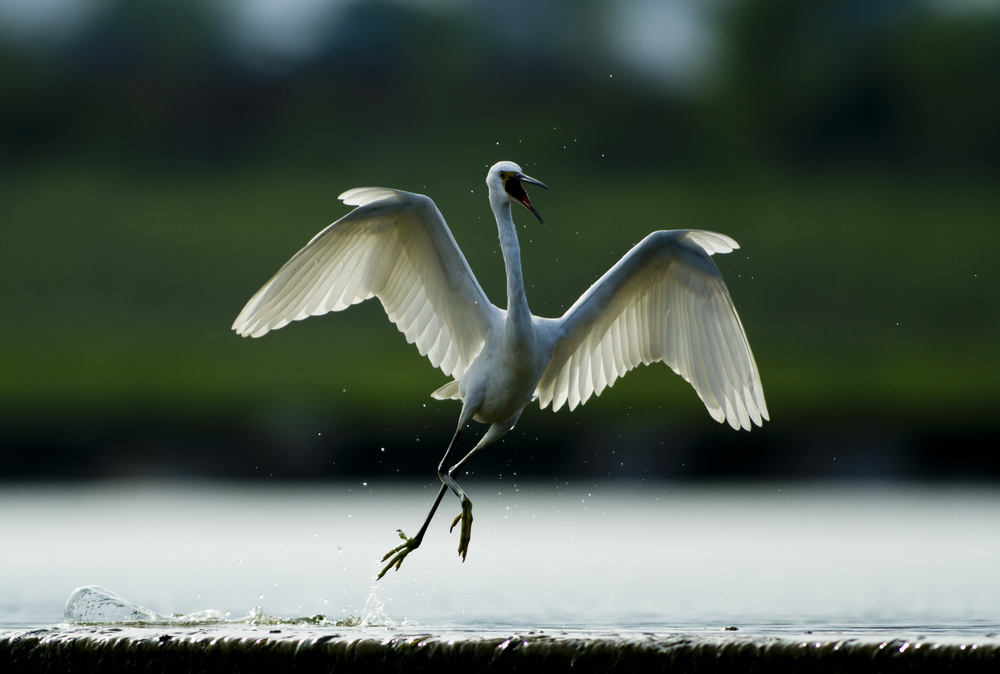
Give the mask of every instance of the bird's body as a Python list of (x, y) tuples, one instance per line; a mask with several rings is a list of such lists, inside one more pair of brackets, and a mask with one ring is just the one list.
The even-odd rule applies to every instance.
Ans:
[[(362, 188), (346, 191), (340, 199), (357, 208), (318, 234), (251, 298), (232, 326), (240, 335), (257, 337), (295, 320), (342, 309), (376, 295), (390, 318), (431, 363), (455, 379), (431, 394), (440, 399), (461, 399), (458, 427), (438, 470), (443, 486), (419, 534), (393, 550), (382, 574), (416, 548), (448, 487), (462, 500), (460, 555), (465, 556), (471, 531), (471, 503), (453, 478), (471, 455), (508, 433), (532, 399), (557, 411), (564, 405), (575, 408), (639, 364), (662, 360), (693, 385), (714, 419), (748, 430), (768, 418), (758, 372), (741, 324), (723, 280), (710, 255), (735, 250), (737, 243), (724, 235), (694, 230), (658, 231), (647, 236), (602, 277), (560, 318), (541, 318), (531, 314), (524, 290), (518, 242), (510, 207), (515, 200), (538, 216), (521, 183), (544, 185), (524, 175), (516, 164), (502, 161), (491, 168), (486, 178), (507, 274), (507, 308), (502, 310), (489, 302), (436, 206), (427, 196), (380, 188)], [(461, 431), (473, 420), (490, 425), (480, 442), (456, 464), (448, 468)]]

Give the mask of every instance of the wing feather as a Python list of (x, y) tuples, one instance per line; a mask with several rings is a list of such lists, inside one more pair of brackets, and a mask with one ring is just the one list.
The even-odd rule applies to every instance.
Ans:
[(381, 188), (356, 188), (342, 193), (341, 200), (357, 208), (316, 235), (299, 251), (250, 299), (232, 325), (239, 335), (258, 337), (294, 321), (343, 309), (370, 298), (378, 296), (389, 318), (431, 363), (448, 375), (460, 377), (483, 347), (488, 330), (500, 320), (500, 311), (488, 301), (436, 206), (425, 196)]
[(612, 385), (620, 377), (638, 365), (662, 361), (692, 385), (714, 419), (727, 422), (734, 428), (750, 429), (751, 424), (761, 425), (768, 415), (758, 371), (742, 325), (719, 270), (709, 256), (739, 248), (734, 240), (721, 234), (696, 230), (655, 231), (638, 244), (574, 304), (563, 317), (549, 323), (558, 340), (553, 356), (536, 389), (540, 405), (557, 410), (567, 404), (571, 410)]

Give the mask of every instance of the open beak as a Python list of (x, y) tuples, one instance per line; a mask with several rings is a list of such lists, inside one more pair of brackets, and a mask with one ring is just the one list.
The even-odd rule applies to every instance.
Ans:
[(539, 181), (521, 173), (517, 173), (510, 176), (505, 183), (505, 189), (509, 195), (523, 205), (537, 218), (540, 223), (544, 225), (544, 221), (532, 204), (522, 184), (525, 183), (536, 185), (544, 189), (548, 189), (546, 185)]

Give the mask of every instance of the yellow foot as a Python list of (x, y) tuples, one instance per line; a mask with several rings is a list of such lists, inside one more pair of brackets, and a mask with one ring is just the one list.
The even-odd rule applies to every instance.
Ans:
[(377, 580), (381, 579), (388, 571), (392, 567), (398, 570), (406, 556), (420, 545), (420, 540), (408, 538), (402, 530), (397, 530), (397, 534), (405, 542), (386, 553), (380, 561), (384, 562), (389, 559), (388, 563), (377, 576)]
[(458, 552), (464, 562), (465, 561), (471, 536), (471, 531), (473, 519), (472, 512), (472, 502), (466, 496), (462, 501), (462, 512), (456, 517), (451, 526), (449, 531), (452, 531), (457, 524), (461, 521), (460, 539), (458, 548)]

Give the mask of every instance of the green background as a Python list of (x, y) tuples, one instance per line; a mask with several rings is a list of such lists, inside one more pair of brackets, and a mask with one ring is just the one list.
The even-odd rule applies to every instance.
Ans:
[(989, 3), (950, 11), (932, 3), (747, 0), (713, 4), (708, 22), (715, 40), (711, 67), (683, 83), (660, 81), (624, 66), (606, 40), (613, 3), (347, 3), (317, 29), (318, 47), (295, 58), (254, 50), (234, 38), (218, 3), (145, 1), (104, 3), (71, 31), (27, 30), (0, 14), (0, 276), (5, 320), (0, 335), (0, 477), (173, 476), (316, 478), (412, 472), (428, 475), (452, 432), (459, 406), (428, 398), (446, 379), (418, 356), (373, 303), (287, 327), (260, 340), (238, 339), (228, 327), (248, 297), (314, 233), (347, 211), (335, 197), (349, 187), (385, 184), (435, 198), (489, 297), (503, 301), (503, 269), (483, 179), (494, 161), (512, 159), (551, 188), (530, 193), (547, 225), (517, 211), (529, 303), (537, 315), (557, 316), (632, 245), (653, 229), (706, 228), (734, 236), (742, 249), (718, 258), (758, 359), (772, 422), (748, 434), (715, 425), (688, 386), (662, 365), (639, 369), (575, 413), (528, 410), (516, 430), (475, 464), (477, 474), (756, 477), (997, 478), (995, 395), (1000, 370), (997, 254), (1000, 218), (1000, 11)]

